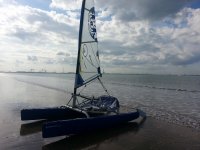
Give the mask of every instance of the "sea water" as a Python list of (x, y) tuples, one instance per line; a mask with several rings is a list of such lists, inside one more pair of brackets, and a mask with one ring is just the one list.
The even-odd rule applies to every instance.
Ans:
[[(192, 76), (186, 75), (182, 76), (174, 75), (137, 75), (129, 74), (131, 75), (119, 74), (103, 74), (102, 80), (110, 95), (117, 97), (123, 107), (134, 108), (138, 108), (146, 112), (147, 116), (150, 116), (159, 120), (163, 120), (169, 122), (185, 126), (200, 130), (200, 76)], [(74, 87), (74, 74), (34, 73), (17, 73), (15, 74), (6, 74), (6, 76), (13, 78), (13, 79), (26, 84), (31, 84), (31, 85), (53, 90), (54, 91), (60, 92), (66, 95), (66, 99), (56, 98), (55, 103), (59, 104), (61, 103), (66, 104), (68, 98), (69, 100)], [(106, 94), (100, 84), (96, 81), (82, 88), (78, 92), (88, 95), (92, 95), (97, 96), (104, 94)], [(48, 100), (43, 100), (42, 103), (49, 105)]]

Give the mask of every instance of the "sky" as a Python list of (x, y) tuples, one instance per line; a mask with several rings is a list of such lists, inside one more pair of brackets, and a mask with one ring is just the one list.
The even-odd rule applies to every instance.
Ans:
[[(97, 32), (101, 65), (102, 69), (107, 73), (130, 73), (167, 74), (200, 74), (200, 0), (114, 0), (95, 0), (95, 4)], [(80, 17), (81, 0), (33, 0), (29, 1), (25, 0), (0, 0), (0, 71), (31, 71), (64, 72), (74, 72), (76, 67), (78, 44), (79, 21)]]

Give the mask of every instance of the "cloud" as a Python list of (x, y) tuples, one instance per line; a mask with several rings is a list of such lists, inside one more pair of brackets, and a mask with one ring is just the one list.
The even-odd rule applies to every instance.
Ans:
[(27, 56), (28, 61), (38, 61), (38, 60), (37, 56)]
[(182, 0), (183, 1), (177, 0), (134, 0), (135, 1), (130, 0), (122, 1), (115, 3), (115, 0), (111, 0), (110, 2), (111, 4), (109, 5), (111, 10), (115, 15), (116, 13), (116, 18), (117, 18), (124, 21), (145, 20), (143, 19), (150, 20), (159, 20), (176, 13), (186, 4), (186, 1)]
[(55, 64), (55, 60), (53, 59), (48, 59), (43, 62), (46, 64)]
[(24, 62), (20, 60), (16, 60), (16, 63), (19, 64), (23, 64)]
[[(170, 16), (175, 14), (185, 6), (188, 2), (187, 0), (135, 0), (127, 0), (123, 1), (109, 0), (110, 1), (104, 0), (100, 0), (102, 1), (95, 1), (98, 10), (102, 17), (106, 17), (111, 15), (115, 18), (123, 21), (127, 21), (144, 20), (144, 19), (149, 20), (159, 20), (166, 17), (166, 16)], [(69, 10), (73, 11), (79, 9), (80, 9), (81, 4), (82, 0), (70, 0), (66, 1), (60, 0), (52, 0), (50, 7), (55, 8), (57, 8), (65, 10)]]
[(71, 56), (69, 55), (71, 54), (67, 53), (60, 51), (59, 53), (58, 51), (56, 55), (63, 56)]
[(74, 69), (75, 68), (76, 62), (76, 58), (72, 57), (66, 57), (62, 58), (57, 58), (57, 62), (55, 63), (62, 64), (74, 65)]
[[(181, 66), (185, 66), (197, 63), (200, 61), (199, 52), (200, 43), (197, 41), (200, 41), (200, 29), (198, 25), (200, 20), (200, 9), (185, 8), (176, 13), (173, 17), (169, 17), (160, 21), (159, 23), (146, 23), (141, 21), (124, 23), (120, 24), (120, 21), (113, 20), (108, 28), (109, 21), (100, 26), (101, 33), (107, 33), (100, 35), (100, 39), (104, 37), (103, 43), (99, 42), (102, 49), (102, 55), (103, 62), (105, 62), (107, 66), (110, 64), (114, 65), (129, 66), (131, 67), (149, 65), (156, 65)], [(113, 63), (110, 63), (106, 60), (109, 60)]]
[(66, 1), (60, 0), (52, 0), (51, 4), (50, 5), (51, 8), (57, 8), (65, 10), (76, 10), (80, 8), (82, 0), (70, 0)]
[[(41, 65), (47, 62), (53, 63), (47, 60), (55, 59), (55, 52), (60, 50), (65, 49), (66, 56), (72, 55), (76, 55), (77, 51), (77, 44), (78, 30), (79, 19), (70, 17), (67, 15), (53, 11), (47, 11), (20, 4), (14, 1), (4, 1), (1, 3), (0, 1), (0, 40), (0, 48), (1, 56), (4, 57), (5, 66), (15, 66), (19, 60), (23, 60), (27, 64), (33, 62), (35, 67), (38, 68), (36, 61), (40, 61)], [(68, 49), (76, 50), (75, 52), (67, 50)]]

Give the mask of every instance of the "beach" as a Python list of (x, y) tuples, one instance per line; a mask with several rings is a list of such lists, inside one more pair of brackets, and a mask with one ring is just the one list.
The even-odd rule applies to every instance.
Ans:
[(66, 137), (60, 137), (45, 139), (42, 138), (41, 127), (45, 121), (21, 121), (20, 116), (20, 111), (24, 108), (35, 108), (59, 106), (66, 103), (67, 93), (64, 92), (55, 88), (47, 88), (43, 86), (20, 81), (6, 74), (1, 73), (0, 76), (0, 107), (1, 105), (0, 114), (0, 149), (3, 150), (21, 149), (19, 150), (28, 149), (30, 150), (41, 149), (93, 149), (104, 150), (109, 149), (122, 150), (126, 149), (128, 150), (139, 149), (144, 150), (151, 149), (173, 150), (171, 149), (192, 150), (200, 150), (200, 131), (194, 128), (179, 125), (156, 119), (156, 117), (149, 116), (144, 120), (139, 120), (136, 122), (132, 122), (119, 127), (85, 134)]

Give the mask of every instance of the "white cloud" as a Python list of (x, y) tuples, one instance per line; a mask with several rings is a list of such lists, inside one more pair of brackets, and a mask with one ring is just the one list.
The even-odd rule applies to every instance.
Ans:
[[(20, 5), (16, 2), (8, 3), (5, 0), (0, 6), (0, 37), (1, 39), (0, 44), (0, 48), (1, 56), (4, 57), (4, 61), (7, 66), (15, 66), (15, 63), (19, 64), (17, 60), (22, 60), (28, 64), (30, 60), (36, 60), (42, 64), (46, 64), (47, 60), (52, 60), (56, 59), (56, 55), (55, 51), (57, 51), (65, 49), (65, 51), (72, 54), (72, 56), (76, 54), (70, 51), (77, 51), (77, 36), (79, 19), (73, 18), (66, 15), (57, 13), (54, 11), (46, 11), (31, 7), (27, 6)], [(35, 68), (41, 67), (38, 63)]]
[[(100, 39), (102, 38), (103, 44), (105, 44), (102, 48), (105, 56), (101, 57), (107, 61), (105, 61), (106, 65), (112, 64), (112, 67), (121, 65), (121, 67), (128, 66), (135, 69), (136, 66), (140, 65), (141, 68), (148, 65), (154, 65), (167, 66), (174, 69), (175, 68), (171, 66), (184, 66), (184, 68), (180, 69), (181, 73), (187, 72), (191, 66), (195, 64), (200, 62), (200, 42), (200, 27), (198, 26), (200, 17), (199, 9), (184, 8), (174, 15), (176, 17), (168, 17), (168, 21), (173, 22), (173, 27), (164, 20), (159, 21), (160, 25), (155, 25), (159, 23), (151, 23), (144, 21), (140, 21), (126, 22), (124, 23), (114, 19), (111, 21), (102, 22), (100, 26), (100, 31), (103, 33), (99, 35)], [(107, 45), (106, 41), (110, 41), (111, 45)], [(175, 70), (170, 70), (173, 72), (178, 72)], [(107, 62), (109, 59), (111, 63)]]
[(70, 0), (66, 1), (62, 0), (52, 0), (51, 5), (50, 3), (50, 7), (55, 8), (59, 8), (65, 10), (76, 10), (80, 8), (82, 0)]

